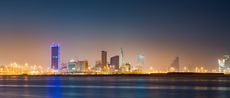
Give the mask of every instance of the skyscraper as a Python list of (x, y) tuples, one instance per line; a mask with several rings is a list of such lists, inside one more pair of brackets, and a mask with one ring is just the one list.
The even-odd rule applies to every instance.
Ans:
[(121, 47), (120, 50), (120, 59), (119, 57), (120, 61), (119, 59), (120, 63), (119, 61), (119, 66), (120, 68), (123, 64), (124, 62), (123, 58), (124, 59), (123, 49)]
[(144, 55), (140, 54), (137, 56), (138, 64), (142, 67), (144, 67)]
[(107, 65), (107, 52), (105, 51), (101, 51), (101, 60), (102, 68), (105, 68)]
[(110, 58), (110, 65), (114, 66), (114, 67), (117, 72), (119, 69), (119, 56), (114, 56)]
[(56, 70), (58, 70), (60, 65), (60, 45), (57, 43), (53, 43), (51, 46), (51, 69)]
[(144, 55), (140, 54), (138, 56), (137, 54), (137, 59), (138, 65), (136, 69), (139, 71), (143, 71), (144, 65), (144, 57), (145, 59)]

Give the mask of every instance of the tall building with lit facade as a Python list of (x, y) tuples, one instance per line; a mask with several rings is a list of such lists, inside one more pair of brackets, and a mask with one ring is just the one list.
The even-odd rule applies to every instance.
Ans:
[(60, 62), (60, 45), (57, 43), (53, 43), (50, 48), (51, 48), (51, 69), (55, 70), (59, 70)]
[(105, 68), (107, 65), (107, 52), (105, 51), (101, 51), (101, 60), (102, 68)]
[(219, 68), (219, 72), (230, 72), (230, 55), (225, 55), (219, 59), (218, 60)]
[(110, 58), (110, 65), (113, 66), (114, 66), (115, 71), (118, 71), (119, 69), (119, 63), (120, 65), (119, 60), (119, 56), (114, 56)]

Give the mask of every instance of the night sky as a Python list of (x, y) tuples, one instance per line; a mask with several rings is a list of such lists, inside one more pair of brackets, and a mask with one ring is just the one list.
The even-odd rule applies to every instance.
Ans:
[(17, 62), (23, 64), (27, 62), (30, 64), (38, 64), (46, 66), (49, 66), (50, 62), (50, 44), (53, 42), (59, 42), (61, 45), (61, 52), (62, 62), (66, 62), (73, 58), (80, 60), (89, 60), (90, 65), (94, 65), (96, 60), (100, 60), (100, 51), (105, 49), (108, 53), (108, 57), (120, 54), (118, 49), (123, 48), (124, 51), (125, 61), (136, 64), (137, 53), (145, 55), (145, 68), (152, 66), (156, 68), (167, 68), (176, 56), (179, 56), (181, 61), (181, 65), (203, 65), (210, 66), (217, 65), (217, 59), (224, 54), (230, 54), (230, 2), (227, 0), (0, 0), (0, 64), (8, 64), (12, 62)]

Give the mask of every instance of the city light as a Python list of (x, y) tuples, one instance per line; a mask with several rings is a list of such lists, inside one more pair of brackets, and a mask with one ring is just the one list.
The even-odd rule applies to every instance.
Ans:
[(8, 65), (4, 65), (0, 66), (0, 75), (37, 75), (48, 74), (49, 72), (49, 71), (48, 67), (46, 67), (39, 65), (29, 65), (28, 63), (22, 64), (12, 63)]
[[(176, 57), (171, 64), (167, 70), (157, 69), (156, 67), (150, 66), (147, 71), (143, 70), (145, 66), (144, 65), (145, 56), (141, 54), (137, 55), (137, 63), (135, 64), (125, 63), (124, 59), (124, 55), (125, 55), (122, 48), (121, 47), (120, 55), (116, 55), (111, 57), (109, 63), (107, 60), (107, 51), (101, 51), (101, 60), (96, 62), (95, 66), (91, 66), (89, 65), (87, 60), (80, 60), (70, 59), (69, 62), (62, 62), (62, 64), (59, 63), (61, 63), (60, 59), (60, 55), (61, 51), (60, 50), (61, 46), (57, 43), (52, 43), (50, 49), (51, 49), (51, 53), (50, 57), (51, 59), (50, 64), (52, 65), (42, 65), (44, 66), (34, 64), (36, 65), (31, 65), (27, 63), (23, 64), (11, 63), (8, 65), (4, 65), (0, 66), (0, 74), (3, 75), (50, 75), (54, 74), (65, 75), (73, 75), (82, 74), (80, 75), (86, 74), (84, 75), (91, 74), (143, 74), (156, 73), (181, 72), (185, 73), (189, 72), (200, 73), (214, 73), (223, 72), (227, 73), (230, 69), (228, 65), (229, 57), (228, 55), (224, 55), (224, 57), (220, 59), (217, 60), (219, 65), (218, 66), (220, 67), (210, 68), (207, 66), (181, 66), (180, 63), (179, 57)], [(122, 61), (122, 66), (121, 64)]]

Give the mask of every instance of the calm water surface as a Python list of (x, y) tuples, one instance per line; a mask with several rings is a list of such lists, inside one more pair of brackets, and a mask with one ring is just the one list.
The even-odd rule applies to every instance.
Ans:
[(7, 76), (0, 76), (0, 98), (230, 98), (230, 77), (173, 77), (135, 76), (67, 76)]

